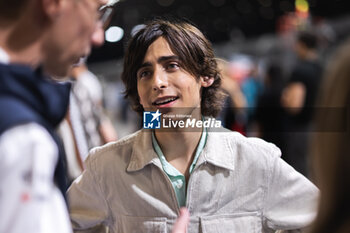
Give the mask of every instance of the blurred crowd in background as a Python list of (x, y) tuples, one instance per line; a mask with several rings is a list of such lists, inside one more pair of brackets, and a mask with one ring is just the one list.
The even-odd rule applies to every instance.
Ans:
[[(308, 156), (309, 141), (310, 135), (314, 133), (313, 125), (314, 113), (317, 106), (318, 89), (322, 81), (323, 71), (335, 49), (340, 44), (348, 37), (350, 30), (350, 18), (345, 15), (330, 19), (315, 17), (310, 13), (308, 1), (295, 1), (294, 8), (280, 16), (275, 22), (275, 31), (247, 38), (240, 32), (235, 33), (228, 41), (213, 44), (223, 76), (222, 87), (228, 95), (225, 102), (225, 106), (219, 117), (225, 127), (239, 132), (244, 135), (260, 137), (277, 145), (282, 151), (283, 158), (297, 170), (305, 175), (310, 176)], [(83, 155), (94, 146), (122, 137), (136, 131), (142, 127), (142, 119), (132, 111), (127, 100), (123, 96), (123, 86), (120, 79), (123, 58), (96, 62), (87, 62), (82, 76), (89, 76), (84, 83), (90, 91), (90, 97), (84, 97), (83, 81), (77, 81), (73, 89), (72, 102), (80, 106), (85, 129), (78, 125), (74, 112), (74, 105), (70, 113), (71, 117), (67, 122), (73, 127), (76, 135), (80, 135), (76, 141), (76, 146), (71, 145), (69, 150)], [(79, 174), (82, 168), (83, 157), (75, 161), (77, 169), (74, 173)], [(89, 98), (97, 111), (79, 101)], [(79, 76), (77, 71), (73, 71), (71, 77)], [(85, 136), (80, 132), (85, 131)]]

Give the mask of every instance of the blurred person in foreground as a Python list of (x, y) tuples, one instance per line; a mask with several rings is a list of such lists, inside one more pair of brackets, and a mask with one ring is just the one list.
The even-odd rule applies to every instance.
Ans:
[(316, 117), (316, 127), (317, 131), (312, 141), (312, 155), (315, 180), (319, 186), (321, 191), (321, 195), (318, 215), (311, 233), (346, 233), (350, 232), (350, 165), (350, 134), (349, 127), (350, 123), (349, 119), (350, 99), (350, 39), (344, 45), (340, 46), (335, 55), (331, 58), (326, 70), (318, 104), (318, 111)]
[(88, 55), (92, 45), (98, 46), (103, 43), (104, 37), (99, 8), (108, 2), (104, 0), (23, 0), (12, 1), (0, 0), (0, 217), (0, 233), (48, 233), (64, 233), (72, 231), (65, 201), (66, 179), (64, 152), (59, 139), (54, 130), (65, 115), (69, 97), (69, 86), (55, 82), (48, 77), (54, 76), (59, 80), (66, 75), (71, 65), (77, 62), (80, 58)]
[[(275, 230), (297, 230), (308, 226), (313, 219), (316, 212), (318, 190), (311, 182), (283, 161), (280, 157), (280, 150), (274, 145), (257, 138), (247, 138), (238, 133), (221, 128), (203, 127), (199, 124), (198, 128), (182, 127), (160, 128), (152, 130), (144, 129), (116, 142), (92, 150), (86, 161), (86, 168), (82, 175), (74, 181), (68, 192), (71, 209), (70, 213), (73, 227), (76, 232), (90, 232), (102, 226), (109, 226), (109, 232), (169, 232), (179, 212), (183, 214), (178, 222), (180, 226), (184, 226), (188, 215), (180, 212), (180, 207), (187, 207), (191, 216), (187, 232), (271, 232)], [(216, 116), (220, 110), (223, 97), (220, 87), (221, 78), (210, 42), (204, 36), (197, 28), (188, 22), (163, 20), (159, 19), (150, 22), (133, 36), (129, 43), (125, 57), (122, 79), (126, 87), (126, 96), (130, 98), (134, 108), (139, 114), (151, 110), (155, 121), (161, 114), (163, 119), (168, 115), (170, 120), (179, 122), (183, 121), (205, 122)]]
[(284, 160), (294, 167), (298, 171), (306, 176), (309, 176), (309, 165), (307, 153), (308, 153), (310, 133), (312, 130), (312, 118), (314, 113), (315, 103), (321, 81), (322, 69), (318, 55), (318, 40), (315, 34), (309, 31), (300, 31), (297, 36), (297, 40), (295, 45), (295, 49), (298, 61), (291, 73), (291, 75), (285, 88), (283, 89), (281, 97), (281, 103), (286, 113), (286, 138), (287, 142), (285, 152), (283, 156)]

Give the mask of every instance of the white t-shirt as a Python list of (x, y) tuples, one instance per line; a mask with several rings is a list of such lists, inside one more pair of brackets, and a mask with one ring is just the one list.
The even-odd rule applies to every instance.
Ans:
[(58, 157), (58, 148), (50, 134), (41, 126), (35, 123), (28, 123), (11, 128), (4, 132), (0, 137), (0, 224), (0, 233), (68, 233), (72, 232), (66, 205), (63, 197), (60, 191), (54, 183), (54, 173)]

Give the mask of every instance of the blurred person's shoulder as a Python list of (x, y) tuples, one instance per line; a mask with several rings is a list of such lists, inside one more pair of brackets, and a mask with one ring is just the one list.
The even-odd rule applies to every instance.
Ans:
[(0, 136), (0, 142), (10, 141), (22, 145), (27, 144), (38, 143), (36, 142), (48, 143), (48, 145), (53, 145), (55, 146), (56, 144), (54, 140), (50, 134), (44, 127), (37, 123), (33, 122), (31, 122), (27, 123), (19, 124), (9, 128), (3, 132)]
[(0, 136), (0, 148), (2, 157), (13, 156), (11, 160), (15, 160), (15, 156), (19, 156), (23, 159), (27, 158), (23, 154), (24, 152), (31, 157), (38, 155), (39, 156), (46, 156), (46, 158), (56, 159), (58, 155), (58, 149), (56, 144), (54, 140), (48, 131), (42, 126), (37, 123), (31, 122), (27, 123), (21, 124), (11, 127), (3, 132)]

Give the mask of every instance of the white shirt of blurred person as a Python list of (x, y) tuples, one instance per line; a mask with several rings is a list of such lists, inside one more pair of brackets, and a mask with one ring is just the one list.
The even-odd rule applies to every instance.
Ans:
[(67, 165), (69, 180), (72, 180), (78, 177), (84, 169), (83, 163), (88, 155), (89, 150), (95, 147), (100, 146), (106, 143), (117, 140), (117, 133), (111, 121), (106, 114), (103, 104), (103, 91), (102, 86), (97, 76), (88, 70), (86, 63), (82, 63), (73, 67), (69, 75), (73, 82), (70, 98), (69, 110), (65, 119), (61, 123), (58, 131), (63, 141), (65, 151), (67, 160)]
[[(66, 75), (70, 66), (78, 61), (80, 57), (89, 55), (92, 44), (98, 46), (104, 42), (103, 30), (99, 21), (99, 8), (108, 2), (104, 0), (30, 0), (14, 1), (0, 0), (0, 43), (1, 65), (6, 68), (15, 64), (19, 64), (29, 70), (36, 70), (39, 66), (45, 74), (57, 77)], [(58, 160), (58, 146), (51, 135), (42, 125), (31, 121), (8, 128), (0, 136), (0, 233), (7, 233), (56, 233), (72, 232), (65, 201), (63, 196), (55, 184), (53, 179), (56, 164)], [(26, 179), (26, 174), (30, 176), (30, 180)]]

